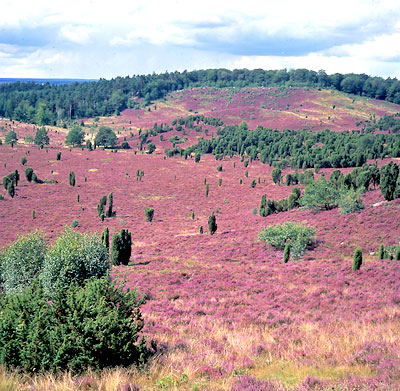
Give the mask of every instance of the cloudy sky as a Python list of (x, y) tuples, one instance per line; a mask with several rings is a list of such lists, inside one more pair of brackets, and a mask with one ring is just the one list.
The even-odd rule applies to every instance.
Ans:
[(266, 0), (262, 1), (210, 0), (104, 0), (0, 0), (0, 77), (55, 78), (110, 78), (119, 76), (212, 68), (249, 68), (277, 69), (305, 68), (317, 71), (323, 69), (328, 73), (365, 73), (376, 76), (400, 78), (400, 0)]

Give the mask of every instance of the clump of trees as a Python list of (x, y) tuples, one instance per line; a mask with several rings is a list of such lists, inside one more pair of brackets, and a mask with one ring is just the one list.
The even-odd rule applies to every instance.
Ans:
[(18, 236), (18, 240), (3, 250), (0, 255), (0, 342), (0, 363), (11, 369), (18, 368), (27, 373), (40, 373), (46, 371), (66, 371), (81, 372), (87, 368), (98, 369), (113, 366), (125, 366), (141, 363), (148, 357), (148, 351), (145, 347), (145, 339), (139, 335), (143, 327), (143, 321), (140, 308), (146, 299), (134, 290), (126, 289), (124, 285), (111, 281), (109, 273), (108, 251), (98, 236), (78, 233), (67, 227), (53, 245), (48, 246), (43, 233), (37, 231), (23, 236)]
[(288, 259), (288, 254), (292, 255), (293, 259), (297, 259), (303, 255), (307, 249), (314, 244), (315, 240), (316, 228), (308, 226), (302, 223), (295, 223), (286, 221), (284, 224), (270, 225), (260, 231), (258, 236), (260, 241), (264, 241), (271, 245), (274, 248), (278, 250), (284, 250), (287, 246), (285, 259)]

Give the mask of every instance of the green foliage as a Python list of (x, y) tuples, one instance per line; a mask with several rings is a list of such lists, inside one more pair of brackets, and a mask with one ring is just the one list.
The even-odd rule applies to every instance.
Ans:
[(81, 146), (84, 140), (84, 132), (80, 126), (78, 125), (73, 125), (71, 129), (68, 133), (66, 137), (65, 144), (71, 146)]
[(147, 208), (145, 209), (145, 213), (146, 221), (148, 222), (152, 222), (154, 215), (154, 209), (152, 208)]
[(316, 211), (333, 209), (337, 207), (339, 202), (340, 194), (339, 190), (330, 184), (325, 178), (321, 177), (316, 181), (306, 186), (305, 192), (299, 201), (300, 205), (304, 206), (309, 209)]
[(113, 208), (113, 193), (111, 192), (108, 197), (108, 208), (106, 213), (106, 217), (112, 217), (114, 215)]
[(213, 212), (212, 215), (209, 216), (208, 223), (209, 231), (210, 235), (213, 235), (216, 231), (217, 229), (216, 218)]
[(218, 181), (218, 186), (221, 187), (222, 185), (222, 178), (219, 178)]
[(24, 291), (13, 295), (0, 295), (0, 363), (10, 368), (19, 368), (28, 373), (35, 373), (47, 371), (63, 371), (68, 370), (78, 373), (90, 368), (94, 370), (112, 366), (125, 366), (142, 362), (146, 358), (145, 341), (138, 336), (144, 325), (139, 307), (144, 303), (144, 298), (139, 298), (136, 291), (124, 289), (123, 284), (117, 285), (107, 277), (87, 280), (83, 286), (73, 283), (62, 292), (58, 292), (50, 299), (38, 280)]
[(295, 223), (286, 221), (283, 225), (278, 224), (276, 225), (271, 225), (262, 229), (259, 233), (259, 240), (266, 242), (276, 249), (280, 250), (284, 250), (286, 243), (290, 247), (290, 251), (294, 259), (296, 259), (303, 255), (307, 248), (313, 244), (315, 240), (315, 235), (316, 231), (314, 227), (309, 227), (301, 223)]
[(200, 162), (200, 153), (196, 153), (195, 156), (195, 161), (196, 163)]
[[(97, 210), (98, 216), (104, 220), (104, 208), (106, 204), (107, 200), (107, 198), (106, 196), (102, 196), (99, 201), (98, 205), (97, 206)], [(103, 219), (102, 217), (103, 215)]]
[(111, 244), (111, 263), (116, 266), (123, 264), (124, 265), (128, 265), (131, 254), (131, 249), (132, 245), (131, 234), (128, 230), (121, 229), (120, 233), (114, 233)]
[(156, 147), (154, 143), (149, 143), (147, 148), (147, 152), (148, 154), (152, 154), (156, 149)]
[(11, 130), (6, 135), (4, 141), (5, 144), (11, 144), (11, 145), (15, 144), (18, 140), (18, 139), (17, 135), (15, 131)]
[(362, 250), (361, 248), (357, 248), (355, 251), (353, 258), (353, 261), (352, 270), (355, 271), (360, 269), (362, 262)]
[(199, 232), (201, 233), (199, 234), (203, 234), (203, 226), (200, 226)]
[(27, 168), (25, 171), (25, 175), (28, 182), (31, 182), (33, 178), (33, 174), (34, 172), (32, 168)]
[(290, 258), (290, 247), (289, 243), (286, 243), (284, 248), (284, 252), (283, 259), (284, 263), (285, 263), (289, 262)]
[(79, 223), (80, 222), (76, 219), (74, 219), (71, 224), (71, 227), (74, 228), (78, 227)]
[(58, 161), (62, 160), (61, 159), (61, 152), (59, 152), (61, 151), (57, 152), (56, 159)]
[(15, 194), (15, 186), (14, 182), (10, 181), (9, 183), (8, 181), (7, 187), (7, 191), (11, 198), (14, 198)]
[(24, 165), (28, 162), (27, 161), (26, 157), (22, 157), (21, 160), (21, 164)]
[(282, 179), (282, 170), (279, 168), (274, 168), (271, 173), (271, 175), (272, 179), (275, 184), (280, 184)]
[(388, 201), (393, 200), (397, 194), (396, 190), (397, 186), (397, 182), (399, 175), (399, 166), (395, 163), (391, 162), (381, 167), (380, 175), (380, 189), (384, 198)]
[(109, 231), (108, 227), (105, 227), (102, 233), (101, 238), (102, 242), (107, 249), (109, 249), (110, 244), (109, 241)]
[(71, 186), (75, 186), (75, 173), (72, 171), (70, 171), (69, 176), (69, 183)]
[(209, 193), (209, 184), (206, 184), (206, 197), (208, 197)]
[(95, 143), (97, 146), (101, 146), (113, 148), (116, 144), (117, 140), (117, 137), (111, 128), (107, 126), (100, 126), (97, 134), (95, 138)]
[(378, 256), (378, 259), (383, 260), (385, 257), (385, 248), (383, 244), (380, 245)]
[(6, 248), (3, 249), (0, 256), (0, 281), (2, 289), (6, 293), (14, 293), (18, 291), (22, 291), (26, 286), (30, 285), (35, 275), (37, 275), (43, 266), (46, 249), (46, 245), (43, 233), (39, 231), (36, 231), (25, 235), (20, 235), (16, 241)]
[(251, 182), (250, 186), (251, 188), (255, 188), (256, 186), (256, 181), (254, 178)]
[(222, 164), (221, 164), (217, 166), (217, 171), (221, 172), (222, 170)]
[(342, 191), (339, 199), (338, 204), (340, 211), (341, 214), (346, 214), (358, 212), (364, 209), (365, 206), (363, 200), (362, 202), (361, 196), (359, 192), (352, 190), (348, 190), (350, 191)]
[(129, 144), (125, 139), (121, 144), (121, 149), (129, 149), (131, 148)]
[(34, 143), (37, 145), (48, 145), (50, 140), (45, 127), (44, 126), (42, 127), (37, 129), (34, 140)]
[(110, 267), (108, 260), (108, 253), (107, 249), (97, 235), (81, 234), (66, 226), (64, 232), (56, 240), (46, 253), (43, 269), (41, 273), (44, 289), (50, 294), (60, 289), (66, 289), (73, 280), (82, 285), (86, 279), (93, 277), (99, 278), (106, 275)]

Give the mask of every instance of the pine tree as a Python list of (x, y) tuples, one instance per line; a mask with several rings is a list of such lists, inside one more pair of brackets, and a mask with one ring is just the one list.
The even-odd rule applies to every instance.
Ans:
[(101, 238), (102, 241), (106, 248), (109, 249), (110, 244), (109, 241), (109, 231), (108, 227), (105, 227), (102, 233)]
[(213, 212), (211, 216), (210, 215), (208, 221), (209, 231), (210, 235), (213, 235), (216, 231), (217, 229), (216, 218), (214, 214)]
[(290, 247), (289, 243), (286, 243), (284, 249), (284, 256), (283, 260), (285, 264), (286, 263), (290, 260)]
[(360, 269), (362, 262), (362, 250), (359, 248), (358, 247), (355, 251), (353, 258), (353, 263), (352, 270), (355, 271)]
[(70, 171), (69, 176), (69, 183), (71, 186), (75, 186), (75, 173), (72, 171)]

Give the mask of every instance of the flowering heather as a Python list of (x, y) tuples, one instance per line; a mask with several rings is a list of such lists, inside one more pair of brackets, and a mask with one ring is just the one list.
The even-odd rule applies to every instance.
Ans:
[[(133, 149), (119, 151), (68, 149), (60, 145), (65, 139), (66, 129), (49, 130), (50, 146), (42, 149), (20, 142), (31, 130), (31, 125), (13, 124), (20, 139), (15, 147), (0, 145), (0, 177), (17, 169), (21, 173), (30, 166), (44, 184), (29, 183), (22, 174), (12, 200), (3, 188), (0, 213), (0, 245), (5, 246), (17, 239), (17, 234), (42, 229), (51, 243), (75, 219), (79, 220), (78, 231), (100, 234), (108, 226), (111, 236), (123, 228), (132, 232), (132, 253), (129, 265), (112, 267), (112, 278), (126, 278), (128, 287), (136, 286), (148, 301), (143, 307), (146, 334), (155, 354), (145, 371), (116, 369), (97, 374), (89, 373), (77, 379), (68, 374), (61, 378), (39, 377), (29, 380), (0, 371), (0, 387), (7, 381), (13, 382), (15, 389), (50, 389), (149, 390), (172, 389), (181, 390), (378, 391), (400, 390), (400, 269), (398, 261), (378, 260), (379, 245), (392, 246), (398, 244), (400, 233), (400, 199), (386, 202), (378, 189), (362, 195), (366, 207), (358, 213), (343, 215), (336, 209), (315, 214), (310, 210), (298, 209), (263, 217), (253, 213), (264, 193), (271, 199), (278, 200), (289, 196), (292, 187), (275, 185), (271, 179), (272, 168), (257, 161), (250, 162), (247, 168), (238, 156), (217, 161), (213, 156), (203, 155), (197, 164), (192, 157), (164, 158), (162, 150), (169, 143), (159, 142), (159, 136), (154, 137), (157, 150), (151, 155), (135, 151), (138, 128), (151, 128), (155, 123), (169, 122), (177, 116), (197, 112), (218, 117), (220, 112), (224, 122), (229, 123), (229, 118), (222, 115), (224, 110), (234, 110), (231, 121), (236, 122), (246, 109), (245, 102), (256, 108), (255, 119), (263, 109), (277, 114), (293, 108), (291, 116), (304, 115), (306, 108), (312, 110), (311, 98), (336, 113), (352, 104), (360, 113), (377, 112), (385, 107), (373, 109), (372, 101), (359, 97), (353, 104), (344, 95), (321, 92), (325, 98), (318, 100), (318, 91), (258, 89), (226, 90), (198, 89), (174, 93), (150, 112), (130, 109), (118, 117), (100, 120), (121, 127), (119, 138), (126, 136)], [(258, 233), (264, 227), (286, 221), (302, 222), (317, 229), (315, 246), (297, 261), (283, 262), (283, 253), (258, 240)], [(114, 216), (100, 220), (96, 213), (100, 197), (112, 192)], [(199, 233), (199, 226), (207, 227), (208, 218), (214, 212), (219, 229), (212, 235)], [(359, 271), (352, 271), (352, 256), (358, 246), (363, 249), (363, 263)], [(145, 208), (154, 208), (154, 218), (151, 224), (145, 222)], [(76, 187), (69, 186), (69, 171), (75, 172)], [(348, 117), (336, 115), (335, 124), (346, 123)], [(189, 143), (202, 134), (187, 133)], [(324, 169), (320, 171), (328, 178), (332, 170)], [(260, 180), (253, 189), (250, 183), (259, 176)], [(179, 132), (175, 130), (165, 135), (166, 139)], [(394, 105), (383, 103), (390, 113)], [(139, 182), (136, 172), (145, 171)], [(24, 167), (20, 162), (23, 156), (28, 160)], [(210, 194), (205, 196), (205, 178)], [(62, 154), (60, 162), (55, 159), (59, 150)], [(332, 110), (333, 97), (339, 101)], [(135, 137), (129, 139), (130, 126)], [(222, 163), (223, 171), (215, 169)], [(292, 171), (285, 168), (283, 176)], [(342, 169), (344, 175), (352, 169)]]

